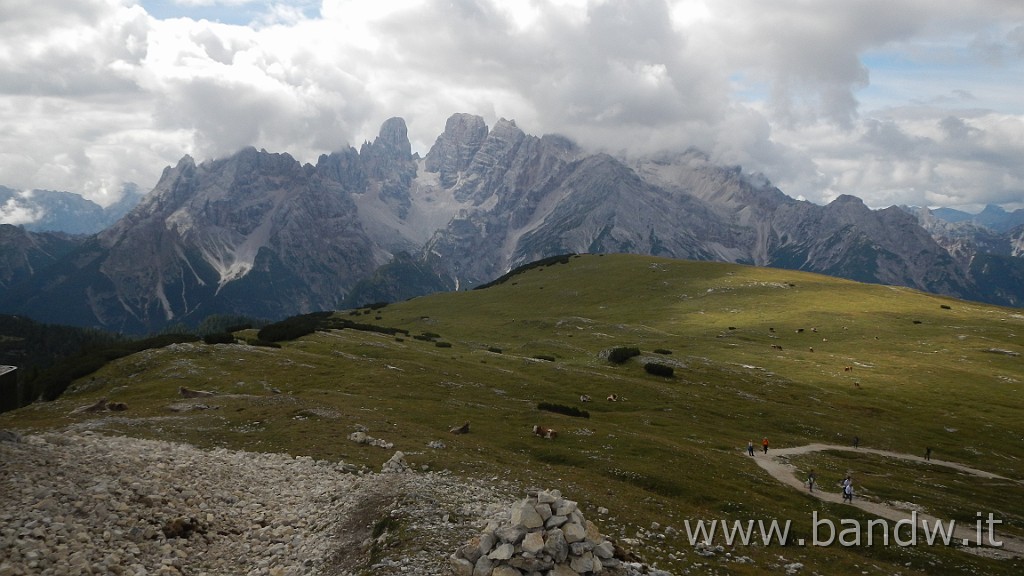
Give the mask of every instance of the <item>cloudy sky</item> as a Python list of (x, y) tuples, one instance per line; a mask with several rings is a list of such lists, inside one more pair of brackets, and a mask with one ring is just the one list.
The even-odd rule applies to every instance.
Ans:
[(633, 154), (698, 146), (720, 161), (765, 174), (789, 195), (825, 204), (844, 192), (862, 197), (873, 208), (904, 204), (980, 209), (986, 202), (1024, 209), (1024, 3), (1019, 0), (550, 0), (0, 0), (0, 186), (74, 191), (105, 205), (118, 197), (123, 181), (151, 190), (164, 167), (189, 154), (199, 160), (224, 157), (249, 144), (315, 163), (317, 155), (373, 139), (387, 117), (405, 117), (415, 152), (426, 153), (452, 112), (478, 113), (490, 123), (508, 117), (530, 134), (560, 133), (590, 148)]

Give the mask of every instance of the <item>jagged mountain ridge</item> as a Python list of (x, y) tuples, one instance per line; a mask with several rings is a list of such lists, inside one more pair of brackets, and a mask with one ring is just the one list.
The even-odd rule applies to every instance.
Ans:
[(855, 197), (841, 197), (825, 207), (794, 200), (760, 177), (745, 175), (739, 168), (717, 166), (697, 150), (632, 161), (587, 152), (562, 136), (530, 136), (506, 119), (489, 128), (480, 117), (456, 113), (424, 158), (412, 153), (403, 119), (386, 120), (376, 140), (320, 157), (315, 165), (301, 164), (290, 156), (248, 148), (230, 157), (198, 164), (188, 156), (164, 172), (154, 191), (114, 225), (84, 242), (76, 251), (6, 292), (1, 309), (52, 322), (92, 325), (129, 332), (152, 331), (175, 322), (195, 323), (211, 313), (243, 314), (269, 318), (383, 300), (394, 300), (439, 290), (470, 288), (491, 280), (515, 266), (550, 255), (569, 252), (627, 252), (793, 268), (983, 300), (990, 299), (970, 278), (970, 269), (959, 265), (910, 215), (896, 208), (872, 212)]

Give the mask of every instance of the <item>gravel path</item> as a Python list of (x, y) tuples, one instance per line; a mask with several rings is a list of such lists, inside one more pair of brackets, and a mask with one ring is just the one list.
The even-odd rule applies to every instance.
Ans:
[(451, 551), (477, 533), (482, 523), (513, 501), (512, 489), (497, 482), (475, 482), (441, 472), (385, 474), (354, 473), (346, 465), (284, 455), (201, 449), (183, 444), (64, 431), (0, 442), (0, 576), (66, 574), (194, 575), (231, 574), (286, 576), (305, 574), (449, 574)]
[[(786, 460), (790, 456), (828, 450), (835, 451), (847, 451), (867, 453), (951, 468), (982, 478), (999, 479), (1020, 483), (1022, 482), (966, 466), (958, 463), (934, 459), (927, 460), (919, 456), (876, 449), (826, 444), (812, 444), (803, 446), (780, 449), (771, 449), (767, 456), (758, 452), (754, 459), (758, 465), (779, 481), (794, 488), (807, 492), (805, 481), (797, 477), (796, 468)], [(1024, 556), (1024, 541), (1003, 535), (999, 536), (1003, 544), (1002, 548), (977, 548), (973, 544), (977, 537), (974, 525), (966, 526), (961, 524), (956, 527), (955, 538), (961, 542), (968, 541), (972, 542), (972, 546), (962, 548), (967, 551), (986, 553), (991, 556)], [(855, 497), (851, 505), (880, 517), (895, 521), (906, 520), (913, 518), (910, 512)], [(819, 487), (809, 494), (823, 501), (834, 503), (843, 503), (842, 493), (823, 491)], [(932, 526), (939, 519), (917, 511), (916, 516), (919, 522), (926, 522)]]

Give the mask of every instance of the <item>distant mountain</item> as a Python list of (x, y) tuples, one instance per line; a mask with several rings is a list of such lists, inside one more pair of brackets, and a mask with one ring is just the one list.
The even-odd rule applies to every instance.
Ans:
[[(977, 217), (952, 222), (937, 215), (942, 209), (932, 210), (916, 207), (903, 207), (904, 211), (915, 216), (919, 225), (930, 234), (935, 241), (956, 260), (958, 266), (977, 286), (982, 287), (975, 298), (989, 302), (1019, 306), (1024, 304), (1024, 224), (1005, 231), (999, 231), (979, 223)], [(1001, 209), (987, 211), (991, 214), (999, 213)], [(949, 210), (943, 212), (948, 216)]]
[(455, 114), (424, 158), (412, 153), (403, 119), (386, 120), (376, 140), (320, 157), (315, 165), (301, 164), (290, 156), (248, 148), (228, 158), (199, 163), (187, 156), (164, 172), (155, 189), (114, 225), (86, 239), (70, 253), (0, 293), (0, 310), (48, 322), (102, 327), (123, 332), (153, 332), (172, 322), (197, 323), (210, 313), (269, 318), (412, 297), (434, 291), (472, 288), (500, 276), (513, 267), (548, 256), (571, 252), (623, 252), (791, 268), (1005, 304), (1021, 303), (1021, 296), (1001, 283), (996, 290), (976, 281), (977, 271), (940, 243), (911, 214), (897, 208), (873, 211), (851, 195), (822, 206), (789, 198), (762, 177), (744, 174), (740, 168), (718, 166), (697, 150), (627, 161), (605, 154), (591, 154), (561, 136), (530, 136), (506, 119), (489, 128), (479, 116)]
[(0, 293), (30, 281), (38, 274), (60, 261), (81, 244), (82, 239), (60, 233), (32, 233), (21, 227), (7, 224), (0, 224)]
[(947, 208), (939, 208), (931, 211), (932, 215), (946, 222), (955, 224), (960, 223), (969, 223), (987, 228), (997, 232), (1008, 232), (1017, 227), (1024, 225), (1024, 209), (1018, 209), (1012, 212), (1008, 212), (996, 205), (987, 205), (981, 213), (972, 214), (958, 210)]
[(116, 203), (105, 208), (79, 195), (68, 192), (44, 190), (35, 190), (23, 192), (0, 186), (0, 222), (22, 225), (26, 230), (65, 232), (71, 234), (94, 234), (112, 225), (140, 201), (143, 195), (134, 184), (126, 184), (121, 199)]

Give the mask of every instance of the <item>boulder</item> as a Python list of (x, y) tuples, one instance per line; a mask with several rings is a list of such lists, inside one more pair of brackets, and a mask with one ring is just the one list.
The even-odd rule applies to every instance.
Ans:
[(396, 451), (392, 457), (382, 465), (382, 473), (401, 473), (409, 470), (409, 465), (405, 458), (404, 452)]

